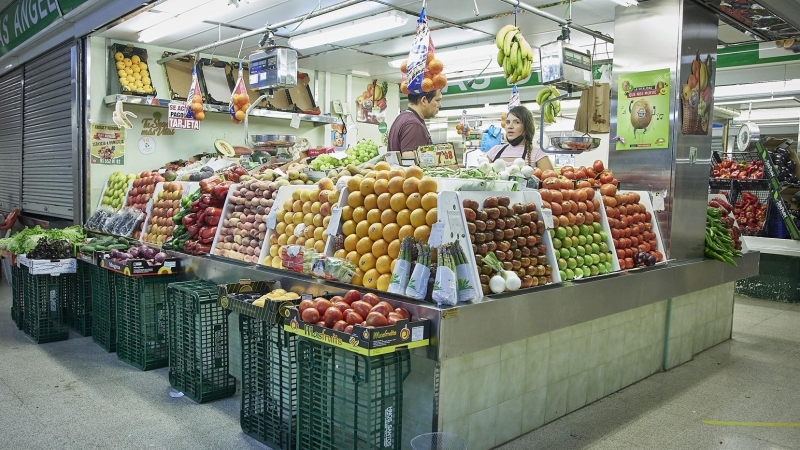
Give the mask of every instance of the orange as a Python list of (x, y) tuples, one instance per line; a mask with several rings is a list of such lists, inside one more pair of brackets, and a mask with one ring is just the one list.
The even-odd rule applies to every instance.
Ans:
[(289, 236), (287, 241), (287, 245), (296, 245), (297, 243), (297, 237), (293, 235), (291, 236)]
[(447, 84), (447, 79), (445, 75), (446, 74), (440, 73), (434, 76), (432, 80), (434, 89), (443, 89)]
[(427, 242), (430, 234), (430, 227), (426, 225), (422, 225), (414, 230), (413, 237), (418, 241)]
[(384, 161), (381, 161), (374, 165), (374, 170), (379, 171), (387, 171), (391, 169), (391, 167), (388, 162)]
[(373, 193), (364, 197), (364, 208), (368, 210), (375, 209), (377, 208), (377, 195)]
[(384, 225), (382, 237), (388, 242), (391, 242), (397, 239), (400, 227), (397, 223), (389, 223), (391, 224)]
[(325, 249), (325, 245), (326, 245), (325, 241), (323, 241), (319, 240), (315, 242), (313, 246), (314, 250), (318, 253), (323, 253)]
[(381, 214), (381, 223), (385, 226), (391, 224), (396, 224), (396, 221), (397, 213), (390, 209), (385, 209)]
[(314, 235), (313, 237), (318, 240), (322, 240), (323, 238), (323, 234), (326, 230), (322, 228), (324, 227), (319, 226), (321, 227), (316, 227), (314, 230)]
[(419, 181), (417, 178), (409, 177), (404, 180), (403, 188), (403, 192), (408, 196), (419, 191), (418, 187)]
[(428, 78), (424, 78), (421, 83), (421, 87), (424, 92), (429, 92), (434, 90), (434, 84), (432, 79)]
[(357, 223), (366, 220), (367, 210), (363, 206), (359, 206), (354, 208), (353, 213), (353, 220)]
[(376, 180), (374, 187), (374, 192), (376, 195), (380, 195), (384, 193), (389, 193), (388, 182), (388, 172), (381, 172), (381, 174), (385, 174), (387, 178), (385, 179), (380, 179)]
[(407, 68), (408, 60), (406, 59), (401, 62), (400, 69), (401, 73), (407, 73)]
[(359, 261), (358, 268), (366, 272), (376, 267), (376, 257), (369, 253), (362, 255)]
[(372, 254), (376, 257), (380, 257), (386, 255), (388, 252), (388, 243), (382, 239), (378, 239), (373, 243), (372, 250)]
[(348, 205), (354, 208), (358, 207), (359, 206), (363, 206), (363, 195), (359, 192), (361, 191), (356, 190), (351, 192), (348, 197)]
[[(359, 239), (366, 237), (369, 233), (369, 229), (370, 225), (368, 221), (364, 220), (359, 222), (356, 225), (356, 229), (355, 233)], [(358, 252), (362, 254), (364, 253), (362, 252)]]
[(376, 208), (377, 209), (370, 209), (367, 213), (367, 221), (371, 224), (380, 223), (381, 219), (381, 212), (380, 210)]
[(426, 57), (426, 64), (429, 64), (435, 57), (433, 52), (428, 52), (427, 56)]
[(344, 206), (342, 209), (342, 220), (348, 220), (352, 219), (353, 208), (348, 205), (349, 206)]
[(438, 215), (437, 208), (434, 207), (426, 213), (426, 225), (431, 226), (438, 221)]
[(356, 250), (356, 245), (359, 239), (357, 235), (353, 234), (348, 236), (344, 239), (344, 249), (348, 252), (352, 252)]
[(405, 209), (406, 205), (406, 196), (403, 192), (399, 192), (391, 196), (390, 205), (393, 211), (399, 212), (404, 209)]
[(378, 240), (383, 238), (383, 224), (379, 223), (374, 223), (369, 226), (368, 233), (369, 238), (374, 242), (378, 241)]
[(350, 193), (352, 193), (360, 190), (360, 185), (362, 180), (362, 176), (352, 176), (347, 182), (347, 187)]
[(371, 251), (372, 245), (372, 241), (367, 237), (362, 237), (358, 242), (356, 247), (356, 251), (361, 255), (367, 254)]
[(345, 259), (347, 254), (347, 251), (344, 249), (339, 249), (334, 253), (334, 257), (340, 259)]
[(422, 169), (418, 166), (414, 165), (409, 167), (405, 170), (405, 177), (408, 178), (415, 178), (419, 179), (423, 178), (424, 174)]
[(331, 217), (329, 216), (327, 216), (323, 218), (322, 227), (324, 227), (326, 230), (329, 225)]
[(391, 274), (391, 268), (392, 258), (387, 255), (383, 255), (378, 258), (376, 262), (375, 268), (377, 269), (379, 273), (384, 274)]
[(362, 283), (365, 288), (375, 289), (377, 286), (377, 282), (380, 275), (375, 269), (371, 269), (363, 275), (363, 279)]
[[(360, 191), (362, 195), (366, 197), (368, 195), (374, 193), (374, 189), (375, 179), (369, 177), (369, 176), (363, 180), (360, 185)], [(371, 175), (374, 172), (370, 172)]]
[(363, 278), (364, 274), (361, 270), (357, 269), (356, 268), (356, 273), (354, 274), (352, 279), (351, 282), (352, 285), (359, 286), (363, 285)]
[(401, 167), (397, 167), (390, 170), (388, 175), (390, 180), (393, 178), (398, 176), (404, 178), (406, 177), (405, 170)]
[(294, 219), (294, 212), (286, 212), (283, 217), (283, 222), (287, 224), (292, 224)]
[(385, 291), (384, 292), (388, 291), (388, 288), (391, 281), (391, 274), (383, 274), (378, 277), (376, 288), (381, 291)]
[(435, 75), (441, 73), (443, 69), (443, 62), (435, 58), (428, 62), (427, 68), (431, 73)]
[(424, 195), (424, 194), (433, 192), (434, 193), (438, 191), (437, 183), (432, 177), (425, 176), (420, 179), (418, 187), (420, 194)]
[(368, 179), (376, 180), (377, 178), (377, 172), (373, 170), (369, 172), (368, 172), (365, 178)]
[(346, 258), (350, 263), (356, 265), (357, 267), (360, 257), (360, 255), (355, 251), (350, 251), (349, 253), (348, 251)]
[(391, 194), (387, 192), (380, 194), (377, 199), (377, 206), (381, 211), (389, 210), (391, 207), (390, 203), (391, 197), (392, 194)]
[(301, 212), (296, 212), (294, 213), (293, 222), (296, 226), (297, 225), (304, 223), (304, 214)]
[(293, 202), (292, 209), (293, 212), (303, 212), (303, 208), (304, 202), (301, 201), (301, 200), (297, 200)]
[(342, 233), (345, 237), (346, 236), (354, 235), (356, 231), (356, 222), (353, 220), (346, 220), (342, 225)]
[[(407, 81), (402, 81), (400, 85), (400, 89), (401, 93), (408, 95), (411, 93), (408, 90), (408, 86)], [(357, 283), (352, 283), (355, 284)]]
[(421, 205), (425, 210), (429, 210), (436, 207), (438, 202), (438, 195), (434, 193), (430, 192), (422, 195)]
[(389, 179), (388, 185), (389, 193), (392, 195), (403, 191), (403, 184), (406, 179), (400, 176), (396, 176)]
[(411, 211), (410, 218), (411, 225), (416, 228), (421, 226), (426, 225), (426, 211), (421, 208)]
[(389, 179), (389, 174), (388, 169), (384, 170), (381, 170), (377, 172), (376, 179), (376, 184), (378, 180), (383, 180), (388, 181)]
[(406, 237), (413, 237), (414, 235), (414, 228), (410, 225), (405, 225), (401, 227), (399, 231), (398, 238), (401, 240)]
[(411, 210), (407, 209), (403, 209), (397, 213), (396, 222), (399, 226), (411, 225), (410, 214), (411, 216)]
[(421, 207), (421, 197), (420, 193), (415, 192), (407, 196), (406, 205), (408, 209), (413, 210), (417, 209)]
[[(399, 239), (395, 239), (390, 242), (387, 255), (393, 259), (398, 259), (400, 250), (401, 246), (401, 242)], [(399, 232), (399, 228), (398, 226), (398, 230)]]

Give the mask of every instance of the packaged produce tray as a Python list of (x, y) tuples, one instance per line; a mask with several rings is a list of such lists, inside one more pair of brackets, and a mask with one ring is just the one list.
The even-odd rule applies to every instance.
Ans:
[(137, 258), (131, 258), (122, 263), (112, 260), (109, 253), (104, 253), (100, 262), (100, 266), (105, 269), (128, 276), (145, 276), (172, 275), (182, 273), (183, 267), (179, 258), (166, 258), (162, 264), (151, 263), (146, 260)]
[[(130, 67), (126, 64), (128, 60), (134, 59), (134, 56), (139, 59), (140, 69), (137, 73), (142, 74), (145, 70), (148, 75), (150, 67), (148, 63), (148, 57), (147, 50), (128, 44), (112, 44), (109, 48), (109, 56), (108, 85), (110, 90), (110, 94), (115, 94), (146, 96), (157, 97), (157, 92), (150, 79), (150, 85), (151, 89), (149, 91), (135, 86), (128, 86), (127, 90), (120, 80), (121, 75), (118, 71), (132, 67), (132, 60)], [(121, 53), (124, 59), (118, 62), (115, 57), (116, 53)], [(117, 63), (122, 62), (125, 67), (120, 69)], [(142, 67), (141, 63), (145, 64)]]

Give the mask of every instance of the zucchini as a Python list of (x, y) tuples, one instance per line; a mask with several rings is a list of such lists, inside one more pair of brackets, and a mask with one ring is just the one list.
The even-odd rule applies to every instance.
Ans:
[(118, 244), (115, 244), (108, 246), (108, 250), (114, 250), (112, 249), (121, 250), (127, 250), (129, 247), (129, 245)]

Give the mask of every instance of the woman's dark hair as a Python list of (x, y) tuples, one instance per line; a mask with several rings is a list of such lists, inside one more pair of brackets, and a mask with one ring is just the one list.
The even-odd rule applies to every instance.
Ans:
[(509, 110), (508, 115), (513, 115), (521, 121), (523, 125), (523, 134), (525, 141), (525, 153), (528, 164), (531, 162), (532, 152), (532, 144), (534, 141), (534, 137), (536, 130), (533, 115), (526, 107), (520, 105), (514, 107)]
[(419, 103), (423, 97), (427, 98), (428, 102), (432, 102), (438, 91), (439, 90), (434, 90), (429, 92), (421, 94), (408, 94), (408, 100), (409, 104), (413, 104), (415, 105)]

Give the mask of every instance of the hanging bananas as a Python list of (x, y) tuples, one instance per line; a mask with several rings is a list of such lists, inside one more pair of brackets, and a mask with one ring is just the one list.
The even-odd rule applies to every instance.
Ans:
[(129, 111), (124, 111), (123, 107), (123, 103), (121, 99), (116, 101), (115, 109), (112, 113), (112, 119), (114, 123), (122, 128), (127, 129), (131, 129), (133, 125), (128, 117), (128, 116), (136, 118), (135, 114)]
[(543, 106), (543, 103), (552, 97), (557, 97), (561, 95), (555, 87), (551, 86), (546, 86), (541, 89), (537, 95), (536, 102), (541, 106), (541, 114), (543, 114), (546, 123), (555, 123), (555, 119), (561, 112), (561, 101), (555, 101)]
[(519, 31), (519, 28), (512, 25), (506, 25), (497, 33), (495, 41), (496, 45), (499, 49), (496, 60), (499, 66), (503, 68), (505, 77), (510, 85), (526, 79), (530, 76), (531, 72), (533, 57), (533, 51), (531, 46), (527, 42)]

